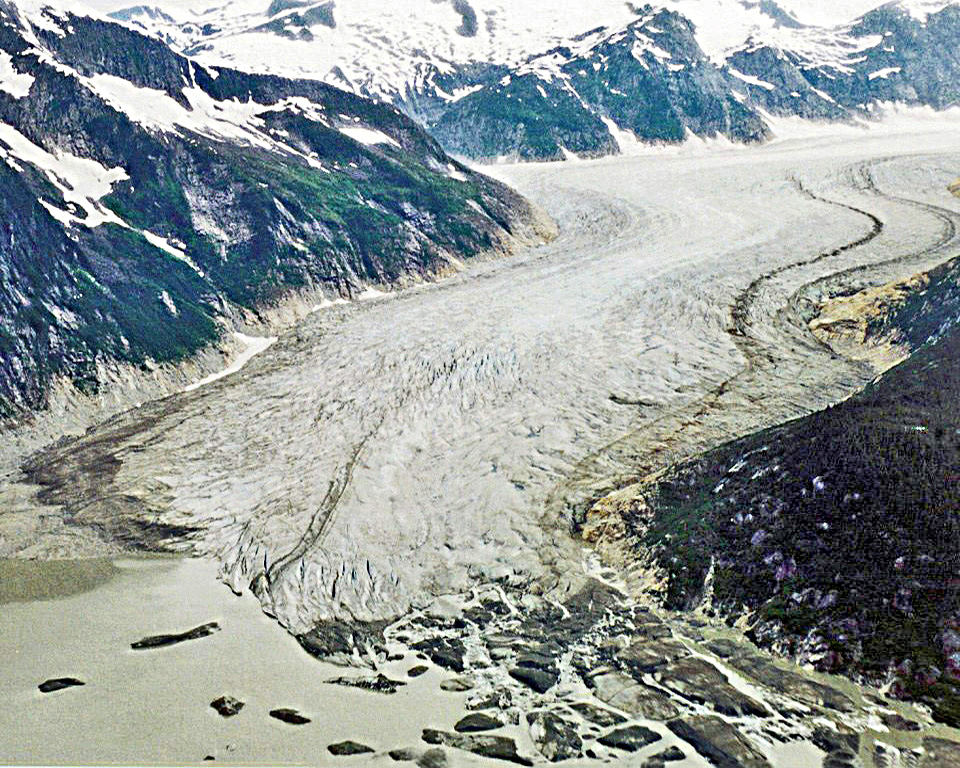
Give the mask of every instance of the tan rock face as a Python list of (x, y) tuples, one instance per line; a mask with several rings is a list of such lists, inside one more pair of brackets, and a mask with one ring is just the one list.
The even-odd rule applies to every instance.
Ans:
[(956, 196), (960, 197), (960, 178), (954, 182), (948, 187), (949, 191)]
[(871, 333), (871, 329), (901, 307), (916, 292), (924, 290), (929, 283), (929, 276), (921, 273), (908, 278), (869, 288), (854, 294), (830, 299), (821, 306), (821, 311), (809, 324), (810, 330), (816, 337), (847, 357), (868, 362), (879, 372), (886, 370), (904, 359), (909, 351), (896, 334), (884, 333), (877, 335)]
[(601, 541), (611, 542), (623, 539), (627, 534), (624, 518), (627, 514), (636, 518), (647, 516), (649, 512), (646, 501), (642, 494), (642, 485), (635, 484), (598, 500), (587, 512), (581, 535), (585, 541), (595, 544)]

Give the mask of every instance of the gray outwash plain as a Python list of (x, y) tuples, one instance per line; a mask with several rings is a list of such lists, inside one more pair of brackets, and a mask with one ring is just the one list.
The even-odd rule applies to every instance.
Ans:
[[(667, 155), (496, 170), (559, 220), (559, 240), (511, 259), (482, 263), (435, 285), (319, 311), (237, 374), (198, 390), (152, 402), (34, 456), (0, 491), (0, 557), (102, 556), (147, 548), (211, 557), (233, 590), (254, 592), (266, 611), (319, 655), (336, 648), (336, 638), (315, 628), (333, 619), (368, 625), (371, 653), (353, 659), (377, 668), (353, 687), (370, 696), (394, 696), (441, 671), (440, 693), (464, 695), (465, 706), (504, 724), (488, 732), (426, 727), (410, 755), (476, 754), (516, 761), (620, 758), (636, 753), (636, 765), (658, 765), (674, 747), (686, 756), (682, 766), (714, 764), (759, 766), (857, 765), (867, 748), (857, 735), (901, 722), (891, 702), (790, 670), (699, 619), (666, 621), (629, 597), (643, 573), (602, 569), (568, 533), (585, 504), (624, 482), (685, 453), (835, 402), (876, 375), (866, 363), (842, 359), (806, 330), (816, 301), (828, 293), (914, 274), (957, 254), (958, 201), (945, 192), (960, 163), (954, 134), (932, 132), (907, 138), (823, 139), (699, 155)], [(912, 734), (881, 746), (883, 765), (950, 765), (957, 751), (918, 714), (904, 709)], [(431, 675), (409, 678), (407, 670), (427, 665)], [(330, 677), (330, 689), (345, 690), (344, 679)], [(223, 689), (203, 693), (203, 708)]]
[[(487, 262), (444, 281), (382, 299), (319, 311), (239, 374), (198, 390), (149, 403), (29, 460), (22, 481), (1, 491), (9, 511), (0, 518), (0, 557), (105, 554), (125, 548), (171, 550), (213, 557), (233, 590), (253, 588), (267, 611), (297, 635), (326, 619), (376, 620), (397, 617), (426, 596), (463, 591), (480, 582), (575, 588), (570, 563), (582, 560), (563, 515), (583, 496), (597, 496), (596, 482), (625, 471), (645, 446), (604, 450), (625, 434), (657, 433), (665, 416), (699, 406), (716, 387), (746, 369), (723, 393), (723, 406), (686, 432), (681, 446), (665, 442), (660, 459), (821, 407), (850, 393), (874, 375), (864, 364), (840, 359), (809, 335), (797, 291), (816, 292), (817, 280), (853, 267), (876, 264), (867, 277), (878, 283), (944, 261), (953, 241), (931, 251), (923, 245), (941, 239), (943, 223), (926, 209), (886, 195), (936, 196), (942, 206), (957, 203), (944, 191), (959, 165), (951, 135), (774, 145), (765, 149), (506, 168), (498, 171), (559, 220), (559, 240), (510, 260)], [(746, 340), (730, 334), (732, 310), (756, 277), (767, 274), (748, 296)], [(885, 222), (880, 236), (828, 259), (813, 257), (865, 236), (872, 224), (864, 209)], [(37, 515), (38, 502), (64, 514)]]

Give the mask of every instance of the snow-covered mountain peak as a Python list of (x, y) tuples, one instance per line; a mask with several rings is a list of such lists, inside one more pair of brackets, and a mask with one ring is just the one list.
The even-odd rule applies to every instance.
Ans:
[[(321, 2), (234, 0), (211, 7), (200, 0), (166, 0), (154, 6), (136, 6), (113, 13), (116, 19), (161, 36), (203, 58), (282, 73), (336, 80), (386, 95), (403, 91), (417, 65), (430, 64), (442, 70), (445, 66), (478, 62), (511, 66), (559, 46), (583, 47), (585, 34), (602, 29), (615, 30), (650, 12), (650, 6), (639, 6), (617, 0), (597, 0), (590, 4), (564, 4), (542, 0), (520, 3), (497, 0), (409, 0), (399, 4), (379, 0), (328, 0)], [(804, 25), (771, 0), (668, 0), (657, 5), (678, 12), (696, 24), (698, 43), (715, 61), (752, 35), (778, 28), (800, 28)]]
[(954, 60), (946, 52), (959, 22), (942, 10), (958, 0), (908, 0), (876, 8), (882, 0), (834, 0), (827, 24), (815, 22), (826, 17), (811, 0), (657, 0), (651, 3), (595, 0), (588, 5), (541, 0), (161, 0), (117, 9), (118, 0), (85, 0), (96, 3), (123, 24), (160, 39), (203, 64), (321, 81), (393, 104), (425, 124), (450, 150), (479, 157), (523, 156), (558, 157), (566, 150), (602, 154), (633, 132), (646, 141), (680, 140), (690, 131), (744, 141), (763, 139), (763, 114), (843, 121), (870, 115), (873, 105), (899, 101), (942, 108), (956, 103), (954, 79), (924, 51), (945, 49), (939, 59)]
[(130, 363), (140, 370), (181, 359), (218, 339), (228, 319), (294, 293), (354, 296), (373, 283), (388, 284), (448, 269), (480, 251), (509, 249), (526, 226), (539, 220), (517, 194), (453, 161), (421, 127), (395, 109), (312, 80), (294, 80), (206, 66), (120, 24), (44, 5), (0, 1), (0, 215), (8, 232), (0, 253), (0, 420), (18, 416), (43, 405), (54, 381), (71, 379), (80, 393), (95, 393), (109, 365)]
[(893, 9), (898, 9), (904, 12), (914, 19), (925, 24), (930, 16), (939, 12), (950, 6), (959, 6), (958, 0), (895, 0), (882, 7)]

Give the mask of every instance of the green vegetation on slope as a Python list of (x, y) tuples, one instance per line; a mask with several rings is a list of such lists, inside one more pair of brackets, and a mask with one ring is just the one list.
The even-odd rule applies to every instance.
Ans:
[[(454, 261), (486, 251), (503, 251), (538, 228), (530, 206), (510, 189), (455, 162), (423, 129), (391, 107), (318, 83), (219, 69), (215, 77), (157, 40), (122, 26), (73, 15), (62, 35), (46, 28), (29, 32), (14, 22), (0, 26), (0, 50), (34, 79), (28, 94), (19, 100), (0, 92), (0, 120), (52, 155), (66, 152), (125, 172), (101, 201), (125, 223), (87, 227), (67, 216), (83, 217), (32, 162), (0, 163), (0, 212), (6, 235), (0, 239), (0, 420), (18, 419), (45, 405), (51, 381), (63, 376), (84, 392), (96, 391), (103, 366), (116, 361), (138, 365), (181, 360), (217, 338), (223, 327), (216, 321), (237, 307), (253, 310), (274, 304), (293, 291), (308, 289), (348, 296), (370, 284), (394, 284), (438, 273)], [(224, 133), (147, 125), (89, 87), (85, 78), (98, 73), (165, 94), (190, 112), (189, 92), (225, 104), (263, 105), (256, 116)], [(361, 128), (379, 140), (371, 144), (355, 140), (343, 128)], [(152, 243), (155, 235), (181, 251), (186, 258)], [(47, 50), (43, 57), (31, 52), (34, 35)], [(5, 0), (0, 0), (0, 12), (19, 18)]]
[(938, 719), (960, 726), (960, 329), (950, 321), (960, 315), (955, 305), (960, 266), (953, 264), (936, 271), (924, 298), (907, 304), (895, 322), (933, 334), (933, 339), (854, 397), (826, 410), (732, 442), (672, 469), (654, 490), (652, 521), (634, 521), (635, 533), (652, 549), (668, 577), (666, 600), (671, 608), (688, 608), (703, 599), (709, 571), (713, 568), (711, 607), (729, 619), (751, 614), (751, 635), (759, 643), (815, 663), (821, 670), (848, 673), (876, 681), (895, 676), (894, 694), (930, 703)]

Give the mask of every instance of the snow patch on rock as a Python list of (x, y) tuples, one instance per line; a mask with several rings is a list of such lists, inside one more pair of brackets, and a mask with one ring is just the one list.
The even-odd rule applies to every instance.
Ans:
[(184, 391), (189, 392), (200, 388), (239, 371), (254, 357), (267, 349), (277, 341), (277, 337), (259, 337), (249, 336), (235, 331), (232, 336), (244, 347), (241, 352), (230, 365), (221, 371), (211, 374), (186, 387)]
[(0, 50), (0, 90), (11, 95), (18, 100), (27, 96), (35, 79), (31, 74), (19, 72), (15, 67), (12, 58), (9, 53)]
[[(9, 147), (6, 153), (43, 171), (50, 182), (61, 194), (65, 203), (73, 205), (85, 211), (85, 218), (80, 218), (66, 211), (58, 211), (55, 217), (63, 223), (82, 223), (90, 228), (106, 223), (113, 223), (126, 226), (114, 213), (97, 201), (110, 193), (113, 183), (130, 178), (125, 170), (119, 167), (109, 169), (95, 161), (58, 150), (52, 153), (35, 144), (13, 127), (5, 123), (0, 123), (0, 141)], [(49, 212), (53, 204), (43, 202)]]
[(342, 127), (339, 129), (341, 133), (358, 142), (368, 146), (387, 143), (399, 148), (400, 145), (393, 139), (381, 131), (359, 126), (352, 126), (348, 127)]

